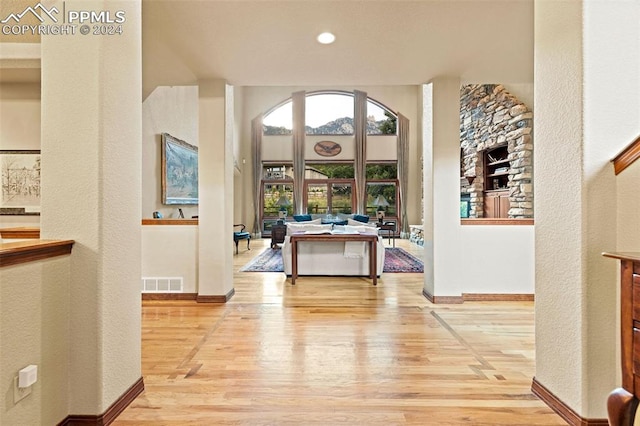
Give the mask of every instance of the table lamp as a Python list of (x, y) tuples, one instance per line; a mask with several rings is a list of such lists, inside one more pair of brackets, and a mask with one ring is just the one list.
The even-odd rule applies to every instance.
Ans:
[(280, 206), (278, 214), (279, 218), (283, 220), (286, 218), (287, 214), (287, 206), (291, 204), (290, 203), (287, 197), (283, 195), (277, 200), (276, 205)]
[(379, 222), (382, 222), (384, 219), (386, 207), (390, 205), (389, 204), (385, 197), (382, 195), (378, 195), (374, 201), (372, 205), (377, 206), (377, 209), (376, 214)]

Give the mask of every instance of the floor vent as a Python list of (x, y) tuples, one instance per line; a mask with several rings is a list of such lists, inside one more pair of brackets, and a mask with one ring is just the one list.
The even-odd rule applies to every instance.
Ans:
[(183, 292), (183, 277), (142, 277), (141, 283), (142, 287), (141, 289), (142, 293), (179, 293)]

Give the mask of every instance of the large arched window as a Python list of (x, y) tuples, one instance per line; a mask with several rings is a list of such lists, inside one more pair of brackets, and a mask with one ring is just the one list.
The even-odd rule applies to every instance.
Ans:
[[(305, 115), (305, 128), (307, 134), (328, 135), (333, 134), (352, 135), (354, 127), (354, 101), (353, 94), (349, 92), (328, 92), (311, 92), (306, 96)], [(367, 135), (396, 135), (396, 115), (381, 103), (369, 97), (367, 101)], [(263, 119), (263, 135), (288, 135), (292, 133), (292, 100), (288, 99), (267, 112)]]
[[(295, 182), (292, 164), (293, 112), (293, 103), (290, 97), (267, 111), (263, 117), (263, 163), (261, 193), (261, 227), (263, 234), (268, 235), (271, 227), (285, 210), (290, 221), (294, 210), (293, 185), (303, 185), (303, 204), (309, 214), (320, 216), (346, 216), (357, 212), (356, 185), (354, 169), (356, 131), (355, 126), (355, 92), (339, 91), (319, 91), (305, 93), (305, 121), (304, 125), (305, 143), (305, 170), (303, 182)], [(367, 142), (365, 211), (372, 221), (376, 220), (376, 210), (385, 209), (385, 220), (399, 221), (400, 213), (397, 171), (397, 159), (396, 114), (382, 103), (367, 97), (366, 106), (366, 133), (365, 138)], [(336, 151), (327, 151), (337, 146)]]

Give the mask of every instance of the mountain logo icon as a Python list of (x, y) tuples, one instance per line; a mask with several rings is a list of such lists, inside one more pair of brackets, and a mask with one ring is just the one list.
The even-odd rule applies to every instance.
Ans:
[(41, 14), (48, 16), (53, 22), (57, 23), (58, 21), (56, 17), (52, 14), (58, 14), (59, 12), (55, 6), (50, 9), (48, 9), (39, 3), (33, 7), (29, 6), (22, 12), (17, 14), (13, 13), (9, 14), (6, 18), (0, 21), (0, 23), (5, 24), (14, 19), (15, 23), (19, 23), (22, 18), (29, 13), (33, 14), (41, 23), (45, 22)]

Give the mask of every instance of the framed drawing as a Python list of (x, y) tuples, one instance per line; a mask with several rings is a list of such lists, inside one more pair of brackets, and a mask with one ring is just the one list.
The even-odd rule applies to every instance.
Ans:
[(1, 189), (0, 194), (0, 215), (40, 215), (41, 168), (41, 156), (39, 150), (0, 150)]
[(162, 160), (162, 185), (162, 200), (163, 204), (172, 205), (179, 205), (198, 204), (198, 148), (184, 141), (178, 139), (166, 133), (163, 133), (161, 154)]

